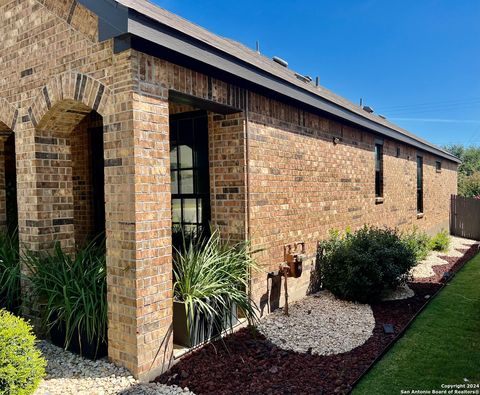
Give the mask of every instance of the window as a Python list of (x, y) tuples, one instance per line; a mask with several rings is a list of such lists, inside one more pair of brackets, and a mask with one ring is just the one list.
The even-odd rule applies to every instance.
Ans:
[(401, 151), (400, 147), (397, 147), (396, 150), (396, 156), (398, 159), (401, 155)]
[(417, 212), (418, 214), (422, 214), (424, 209), (423, 204), (423, 159), (421, 156), (417, 156)]
[(436, 161), (436, 172), (439, 173), (442, 171), (442, 162), (440, 161)]
[(171, 176), (172, 212), (172, 222), (174, 239), (181, 230), (187, 235), (197, 235), (209, 231), (210, 211), (208, 144), (208, 123), (206, 113), (200, 111), (173, 115), (170, 118), (170, 154)]
[(375, 194), (376, 198), (383, 198), (383, 144), (375, 144)]

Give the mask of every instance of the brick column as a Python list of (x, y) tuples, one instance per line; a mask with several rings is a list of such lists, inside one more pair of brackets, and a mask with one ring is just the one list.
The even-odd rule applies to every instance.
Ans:
[(7, 216), (6, 197), (6, 193), (5, 170), (5, 142), (8, 136), (0, 136), (0, 232), (6, 232), (7, 228)]
[(209, 156), (211, 195), (211, 208), (212, 224), (219, 228), (223, 238), (236, 242), (245, 240), (247, 236), (247, 194), (246, 150), (245, 129), (245, 117), (243, 112), (230, 115), (209, 114)]
[(129, 92), (118, 94), (115, 106), (117, 111), (106, 130), (105, 139), (105, 167), (107, 230), (108, 300), (109, 308), (109, 355), (111, 360), (130, 369), (135, 376), (141, 379), (152, 379), (170, 360), (173, 344), (171, 329), (172, 317), (171, 215), (169, 161), (169, 124), (168, 99), (164, 97), (155, 98)]
[[(32, 251), (40, 251), (41, 249), (39, 238), (42, 234), (36, 226), (31, 226), (38, 222), (42, 216), (37, 207), (37, 202), (39, 198), (36, 188), (36, 174), (34, 165), (35, 159), (35, 130), (32, 124), (26, 120), (26, 115), (17, 126), (15, 133), (16, 157), (17, 185), (18, 223), (18, 227), (20, 246), (28, 249)], [(37, 305), (30, 300), (30, 294), (28, 288), (28, 282), (22, 281), (23, 314), (31, 320), (37, 332), (41, 330), (41, 323), (39, 309)], [(24, 274), (28, 275), (29, 271), (26, 267), (22, 267)]]
[(35, 147), (35, 130), (33, 126), (30, 122), (23, 121), (17, 127), (15, 135), (17, 170), (17, 193), (19, 224), (19, 236), (21, 245), (31, 250), (39, 251), (41, 248), (38, 238), (41, 234), (37, 226), (32, 226), (37, 224), (41, 216), (37, 207), (37, 203), (40, 199), (36, 186)]

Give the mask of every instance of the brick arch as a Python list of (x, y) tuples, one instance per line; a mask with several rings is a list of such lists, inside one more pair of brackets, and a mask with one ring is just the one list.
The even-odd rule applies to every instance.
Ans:
[[(93, 110), (102, 116), (109, 115), (112, 109), (112, 95), (110, 89), (99, 81), (85, 74), (76, 72), (66, 72), (50, 79), (47, 84), (39, 89), (28, 111), (31, 121), (36, 128), (43, 128), (50, 127), (54, 122), (58, 121), (60, 115), (68, 115), (72, 124), (80, 122), (87, 114)], [(63, 128), (68, 125), (63, 124)]]
[(16, 126), (18, 115), (18, 110), (13, 106), (4, 98), (0, 98), (0, 132), (4, 133), (14, 131)]

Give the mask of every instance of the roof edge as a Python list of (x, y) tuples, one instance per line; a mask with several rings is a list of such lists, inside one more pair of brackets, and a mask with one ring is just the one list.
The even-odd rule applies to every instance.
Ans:
[(101, 41), (118, 37), (122, 44), (115, 47), (118, 52), (130, 48), (142, 51), (142, 47), (135, 44), (137, 40), (125, 40), (125, 35), (132, 35), (152, 43), (161, 48), (175, 52), (185, 57), (222, 71), (237, 78), (308, 107), (362, 127), (387, 137), (397, 140), (456, 163), (461, 163), (460, 159), (427, 141), (417, 136), (401, 132), (363, 116), (298, 86), (284, 79), (267, 72), (228, 53), (224, 52), (197, 39), (149, 17), (131, 8), (124, 6), (113, 0), (77, 0), (99, 17), (99, 37)]

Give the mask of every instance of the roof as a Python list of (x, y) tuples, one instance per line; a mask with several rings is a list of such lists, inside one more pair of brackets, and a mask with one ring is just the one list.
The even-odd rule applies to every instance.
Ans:
[(240, 43), (214, 34), (207, 30), (145, 0), (78, 0), (100, 17), (100, 35), (105, 39), (133, 35), (190, 58), (233, 75), (252, 84), (305, 105), (366, 128), (380, 134), (406, 143), (444, 158), (460, 163), (459, 159), (450, 153), (421, 138), (377, 115), (369, 113), (357, 105), (323, 87), (304, 82), (297, 77), (295, 71), (285, 67), (247, 47)]

